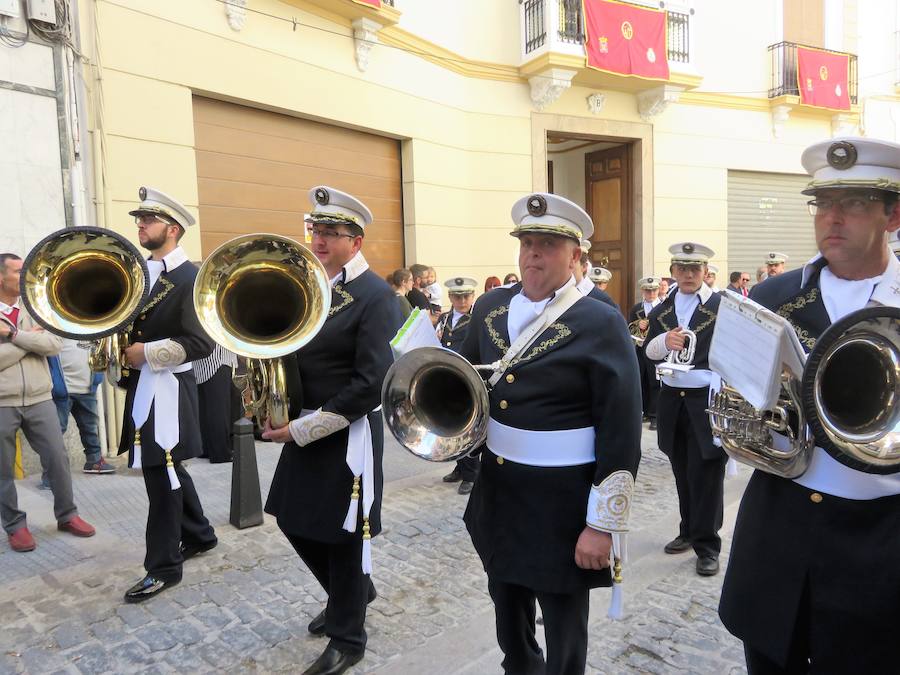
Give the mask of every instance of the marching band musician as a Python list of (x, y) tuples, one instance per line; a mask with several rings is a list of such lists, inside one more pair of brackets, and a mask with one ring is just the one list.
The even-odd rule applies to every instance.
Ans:
[[(808, 470), (793, 480), (756, 470), (747, 486), (739, 511), (718, 614), (729, 631), (743, 641), (749, 674), (828, 672), (888, 673), (897, 671), (896, 630), (900, 616), (900, 473), (868, 473), (837, 451), (815, 447)], [(875, 139), (837, 138), (815, 144), (805, 150), (800, 160), (812, 179), (806, 189), (819, 253), (803, 267), (769, 279), (752, 289), (751, 298), (789, 320), (807, 352), (830, 324), (868, 305), (900, 306), (900, 263), (891, 253), (887, 239), (900, 228), (900, 144)], [(847, 383), (847, 388), (877, 386), (875, 382)]]
[(784, 266), (788, 259), (788, 256), (779, 252), (768, 252), (764, 261), (766, 272), (766, 278), (777, 276), (784, 273)]
[(596, 288), (604, 292), (606, 292), (608, 285), (612, 278), (612, 273), (607, 269), (603, 267), (593, 267), (588, 274), (591, 281), (595, 284)]
[(149, 500), (146, 534), (145, 577), (126, 592), (125, 602), (141, 602), (180, 582), (184, 560), (217, 546), (217, 538), (204, 512), (192, 480), (183, 464), (184, 460), (202, 455), (198, 418), (198, 396), (192, 361), (208, 357), (215, 345), (200, 325), (193, 305), (193, 284), (197, 271), (178, 242), (195, 220), (183, 205), (159, 190), (143, 187), (139, 190), (140, 204), (131, 214), (137, 223), (139, 244), (152, 253), (148, 261), (150, 293), (133, 324), (131, 335), (134, 342), (125, 348), (125, 361), (130, 369), (120, 382), (127, 390), (119, 454), (129, 452), (129, 467), (141, 468)]
[[(504, 654), (503, 668), (512, 673), (582, 673), (586, 662), (589, 588), (611, 585), (610, 550), (619, 559), (640, 452), (639, 378), (635, 354), (623, 318), (615, 308), (583, 296), (575, 287), (573, 273), (580, 260), (579, 240), (590, 237), (593, 227), (590, 217), (577, 205), (557, 195), (538, 193), (521, 199), (513, 206), (514, 236), (519, 238), (522, 282), (490, 291), (476, 302), (461, 354), (474, 364), (492, 363), (502, 359), (506, 367), (490, 376), (490, 416), (486, 443), (481, 448), (482, 467), (463, 518), (488, 575), (488, 586), (495, 608), (498, 642)], [(535, 638), (535, 599), (541, 604), (547, 647), (547, 664)]]
[[(656, 375), (655, 366), (644, 357), (644, 344), (635, 344), (641, 377), (642, 409), (645, 417), (650, 421), (649, 430), (657, 430), (656, 412), (660, 386)], [(642, 299), (632, 307), (628, 318), (629, 326), (636, 326), (640, 332), (646, 337), (649, 327), (649, 314), (661, 301), (658, 297), (659, 282), (658, 278), (652, 277), (641, 278), (639, 283)]]
[[(437, 333), (442, 346), (458, 353), (461, 349), (467, 333), (471, 316), (471, 310), (474, 300), (474, 294), (477, 284), (476, 279), (457, 277), (445, 282), (452, 307), (450, 310), (441, 315), (437, 324)], [(477, 456), (466, 456), (458, 460), (453, 471), (443, 477), (443, 481), (450, 483), (459, 482), (458, 493), (463, 495), (471, 492), (478, 473), (479, 461)]]
[(601, 290), (591, 279), (588, 275), (590, 268), (590, 261), (588, 255), (591, 246), (591, 242), (585, 239), (581, 241), (581, 255), (579, 263), (575, 266), (573, 272), (576, 283), (576, 287), (582, 294), (608, 304), (617, 308), (614, 301), (605, 290)]
[(292, 421), (286, 426), (273, 430), (267, 421), (263, 438), (284, 444), (264, 511), (276, 517), (278, 526), (329, 596), (326, 607), (308, 626), (309, 633), (329, 636), (329, 645), (305, 673), (309, 675), (341, 674), (363, 658), (367, 640), (365, 628), (366, 606), (376, 595), (370, 579), (371, 565), (370, 539), (381, 531), (383, 428), (379, 407), (382, 381), (393, 360), (389, 342), (402, 322), (394, 294), (384, 280), (371, 270), (361, 251), (366, 227), (372, 223), (372, 213), (363, 203), (348, 194), (323, 185), (310, 190), (311, 211), (306, 222), (312, 239), (311, 248), (331, 279), (332, 303), (321, 332), (284, 364), (298, 372), (302, 391), (289, 391)]
[(684, 329), (690, 329), (696, 336), (691, 370), (663, 375), (657, 407), (658, 445), (671, 462), (679, 500), (680, 523), (678, 536), (664, 546), (665, 553), (674, 554), (684, 552), (692, 548), (697, 556), (696, 571), (701, 577), (718, 574), (721, 542), (718, 532), (723, 522), (725, 454), (713, 441), (711, 426), (706, 412), (713, 375), (709, 369), (708, 354), (721, 296), (710, 289), (704, 282), (712, 249), (697, 243), (685, 242), (670, 246), (672, 272), (678, 288), (651, 311), (649, 328), (645, 341), (645, 355), (651, 362), (660, 363), (672, 352), (679, 352), (686, 347)]

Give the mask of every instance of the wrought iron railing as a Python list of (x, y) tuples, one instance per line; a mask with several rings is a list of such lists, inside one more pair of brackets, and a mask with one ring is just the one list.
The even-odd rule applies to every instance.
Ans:
[(524, 4), (525, 20), (525, 52), (528, 53), (544, 45), (546, 41), (545, 6), (545, 0), (525, 0)]
[(798, 66), (797, 57), (797, 47), (807, 47), (836, 54), (845, 54), (849, 57), (848, 72), (848, 91), (851, 104), (857, 104), (858, 86), (858, 67), (856, 55), (802, 44), (785, 41), (768, 46), (771, 64), (771, 86), (768, 92), (768, 97), (773, 98), (786, 95), (800, 96), (797, 71)]
[[(690, 63), (690, 28), (691, 14), (668, 10), (667, 15), (667, 57), (670, 62)], [(561, 42), (576, 44), (584, 44), (586, 37), (582, 0), (557, 0), (559, 16), (557, 39)], [(529, 53), (546, 44), (545, 0), (520, 0), (520, 4), (524, 5), (525, 19), (525, 53)], [(634, 5), (641, 8), (647, 5)]]

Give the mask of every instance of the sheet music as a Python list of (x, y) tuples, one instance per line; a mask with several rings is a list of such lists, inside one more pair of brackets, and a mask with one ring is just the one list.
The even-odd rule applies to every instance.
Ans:
[(794, 331), (787, 320), (777, 315), (755, 302), (727, 290), (723, 295), (719, 308), (709, 356), (710, 367), (728, 384), (738, 390), (749, 403), (759, 409), (770, 409), (776, 402), (781, 389), (781, 378), (782, 366), (786, 366), (799, 377), (802, 373), (805, 355)]
[(414, 308), (412, 312), (390, 343), (395, 359), (414, 349), (427, 346), (436, 347), (441, 346), (430, 319), (429, 313), (418, 308)]

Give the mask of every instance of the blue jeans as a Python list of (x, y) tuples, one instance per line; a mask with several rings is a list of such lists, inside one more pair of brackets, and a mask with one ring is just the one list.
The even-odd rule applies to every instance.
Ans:
[(97, 401), (94, 393), (74, 394), (70, 393), (67, 399), (55, 401), (59, 418), (61, 430), (64, 434), (67, 430), (70, 412), (75, 419), (84, 449), (86, 463), (94, 464), (101, 460), (101, 451), (98, 430), (99, 420), (97, 410)]

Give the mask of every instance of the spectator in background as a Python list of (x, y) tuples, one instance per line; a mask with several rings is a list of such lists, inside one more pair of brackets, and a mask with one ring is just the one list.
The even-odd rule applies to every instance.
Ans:
[[(62, 339), (62, 348), (58, 357), (54, 356), (48, 357), (53, 387), (52, 395), (56, 406), (62, 433), (66, 434), (70, 414), (74, 418), (78, 428), (85, 455), (84, 474), (113, 474), (117, 470), (102, 457), (99, 435), (99, 419), (97, 409), (97, 389), (104, 378), (102, 373), (92, 373), (88, 363), (88, 351), (80, 346), (76, 340)], [(47, 490), (50, 486), (48, 472), (44, 471), (41, 487)]]
[(714, 265), (710, 264), (707, 267), (707, 273), (704, 279), (704, 283), (714, 292), (720, 292), (720, 289), (717, 287), (716, 283), (718, 272), (718, 267)]
[(425, 278), (426, 285), (423, 291), (428, 298), (430, 303), (432, 312), (437, 311), (439, 316), (441, 312), (442, 296), (443, 292), (441, 286), (437, 282), (435, 269), (428, 266)]
[(749, 281), (749, 276), (747, 273), (737, 272), (732, 272), (729, 276), (729, 280), (730, 282), (726, 289), (746, 297), (748, 295), (747, 284)]
[(756, 280), (758, 284), (763, 281), (768, 277), (767, 270), (767, 266), (762, 266), (757, 269), (756, 274)]
[(491, 276), (486, 279), (484, 287), (484, 291), (487, 292), (501, 285), (500, 279), (495, 276)]
[(666, 277), (661, 277), (659, 283), (658, 298), (663, 301), (667, 296), (669, 291), (670, 279)]
[(402, 318), (405, 321), (412, 311), (412, 306), (407, 298), (407, 294), (413, 289), (413, 278), (412, 274), (409, 270), (400, 268), (396, 270), (388, 276), (388, 282), (395, 291)]
[(411, 306), (420, 308), (421, 310), (430, 311), (430, 304), (428, 298), (423, 290), (426, 285), (428, 267), (420, 264), (413, 264), (409, 269), (412, 275), (413, 286), (406, 296)]
[(503, 285), (508, 285), (518, 283), (519, 281), (518, 275), (514, 273), (508, 273), (504, 278)]
[(767, 253), (765, 265), (766, 265), (767, 278), (779, 275), (784, 273), (784, 266), (788, 259), (789, 259), (787, 255), (779, 252), (770, 252)]

